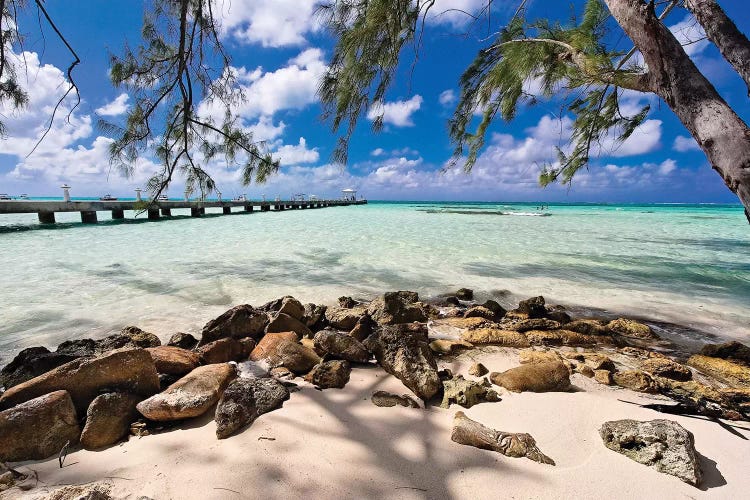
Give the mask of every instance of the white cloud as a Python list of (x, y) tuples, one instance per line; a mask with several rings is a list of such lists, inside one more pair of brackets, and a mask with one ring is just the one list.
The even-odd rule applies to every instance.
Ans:
[(438, 99), (440, 104), (445, 107), (450, 107), (454, 105), (457, 101), (457, 97), (453, 89), (448, 89), (442, 92), (441, 92)]
[(650, 119), (645, 121), (638, 127), (637, 127), (630, 137), (621, 143), (616, 140), (616, 135), (614, 130), (604, 137), (592, 151), (595, 156), (623, 157), (643, 154), (655, 151), (660, 145), (662, 120)]
[(704, 30), (691, 14), (688, 14), (683, 20), (669, 27), (670, 30), (682, 45), (687, 55), (692, 57), (700, 54), (708, 47), (709, 42), (706, 38)]
[(287, 125), (281, 120), (278, 125), (274, 124), (272, 117), (266, 116), (261, 116), (257, 122), (251, 125), (244, 127), (246, 131), (251, 133), (253, 136), (253, 140), (258, 141), (270, 141), (276, 139), (282, 135)]
[(673, 145), (673, 150), (680, 152), (695, 151), (699, 151), (700, 147), (696, 141), (692, 137), (686, 136), (676, 136)]
[(464, 26), (475, 19), (471, 17), (487, 6), (487, 0), (436, 0), (427, 17), (429, 22), (437, 24), (449, 24), (456, 28)]
[(382, 115), (383, 119), (383, 123), (392, 125), (398, 127), (407, 127), (414, 126), (412, 119), (412, 114), (420, 109), (423, 99), (418, 93), (410, 99), (405, 101), (388, 102), (374, 105), (368, 112), (367, 117), (371, 121)]
[(265, 47), (279, 47), (304, 45), (306, 41), (306, 35), (318, 31), (320, 27), (314, 16), (317, 0), (217, 0), (221, 13), (221, 32), (226, 36), (231, 36), (240, 42), (260, 44)]
[(309, 149), (307, 147), (306, 139), (301, 136), (297, 145), (285, 145), (281, 146), (275, 151), (274, 156), (280, 160), (282, 166), (292, 165), (302, 163), (316, 163), (319, 159), (319, 153), (317, 148)]
[(112, 101), (97, 109), (95, 111), (98, 115), (112, 117), (122, 115), (128, 110), (129, 106), (127, 103), (129, 99), (128, 93), (122, 93)]
[(376, 157), (381, 156), (385, 154), (385, 150), (381, 148), (376, 148), (375, 150), (371, 151), (370, 155)]

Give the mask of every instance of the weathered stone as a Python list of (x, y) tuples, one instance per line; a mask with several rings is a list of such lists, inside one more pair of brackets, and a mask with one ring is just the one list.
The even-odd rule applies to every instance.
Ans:
[(123, 349), (109, 352), (95, 358), (79, 358), (42, 375), (9, 389), (0, 398), (0, 408), (6, 408), (57, 390), (68, 390), (79, 414), (84, 414), (92, 400), (102, 392), (127, 392), (146, 397), (159, 391), (159, 379), (153, 360), (149, 353), (143, 349)]
[(377, 406), (382, 407), (390, 407), (399, 406), (415, 408), (420, 408), (420, 404), (407, 394), (400, 396), (384, 391), (377, 391), (371, 395), (371, 402)]
[(214, 319), (210, 321), (204, 326), (201, 339), (199, 345), (204, 345), (219, 339), (229, 337), (237, 339), (246, 337), (259, 338), (263, 333), (265, 328), (268, 323), (268, 316), (262, 311), (254, 309), (251, 305), (244, 304), (236, 306)]
[(69, 393), (63, 390), (58, 390), (26, 401), (0, 413), (0, 461), (11, 461), (41, 460), (59, 453), (66, 443), (74, 444), (78, 442), (80, 431), (77, 414)]
[(587, 335), (608, 335), (610, 332), (608, 328), (598, 320), (592, 319), (578, 319), (565, 324), (565, 329)]
[(691, 401), (700, 406), (705, 406), (707, 402), (711, 404), (711, 411), (721, 417), (731, 420), (750, 420), (750, 388), (716, 388), (694, 381), (681, 382), (657, 376), (654, 381), (657, 383), (659, 392), (678, 401)]
[(449, 408), (451, 404), (457, 404), (467, 409), (477, 404), (488, 402), (495, 402), (500, 401), (500, 397), (491, 387), (486, 378), (481, 383), (471, 380), (464, 379), (461, 374), (448, 380), (443, 380), (443, 399), (441, 403), (442, 408)]
[(296, 374), (303, 374), (308, 372), (317, 364), (321, 361), (319, 356), (312, 350), (298, 343), (296, 339), (296, 335), (292, 332), (283, 332), (279, 333), (266, 334), (249, 356), (252, 361), (262, 361), (267, 362), (270, 368), (284, 366)]
[(259, 361), (264, 360), (275, 354), (279, 344), (285, 341), (297, 342), (298, 336), (293, 332), (281, 332), (277, 333), (270, 333), (263, 336), (250, 354), (249, 359), (253, 361)]
[(85, 425), (81, 435), (80, 442), (85, 449), (98, 449), (116, 443), (129, 433), (130, 425), (139, 417), (135, 406), (143, 399), (138, 396), (126, 393), (106, 393), (96, 397), (88, 407)]
[(304, 314), (302, 322), (314, 332), (318, 331), (326, 327), (326, 323), (325, 314), (328, 306), (322, 305), (318, 305), (311, 303), (309, 303), (304, 305)]
[(279, 308), (277, 312), (286, 314), (291, 317), (299, 321), (304, 321), (305, 308), (303, 304), (295, 298), (290, 296), (288, 296), (283, 298)]
[(161, 342), (157, 336), (152, 333), (147, 332), (135, 326), (129, 326), (122, 329), (121, 333), (106, 337), (98, 342), (98, 348), (100, 353), (106, 352), (111, 350), (125, 348), (144, 348), (161, 346)]
[(609, 322), (606, 327), (612, 332), (624, 337), (639, 339), (653, 339), (658, 338), (653, 332), (649, 326), (631, 319), (619, 318)]
[(361, 317), (366, 313), (367, 309), (366, 305), (359, 305), (359, 304), (349, 308), (341, 307), (329, 307), (325, 314), (326, 319), (329, 325), (337, 330), (350, 331), (353, 329)]
[(728, 359), (750, 365), (750, 347), (735, 341), (730, 342), (721, 344), (706, 344), (701, 350), (700, 354), (710, 357)]
[(454, 293), (455, 297), (461, 300), (473, 300), (474, 296), (474, 293), (472, 289), (466, 288), (461, 288)]
[(336, 388), (343, 388), (349, 380), (351, 371), (351, 366), (348, 361), (342, 360), (332, 360), (323, 362), (315, 366), (303, 379), (321, 389)]
[(750, 367), (744, 365), (730, 360), (699, 355), (693, 355), (688, 359), (687, 364), (697, 369), (706, 374), (732, 385), (750, 386)]
[(552, 330), (560, 328), (560, 323), (546, 318), (532, 318), (518, 321), (502, 322), (501, 326), (506, 329), (521, 332), (540, 330)]
[(101, 354), (98, 341), (91, 339), (75, 339), (77, 340), (64, 341), (58, 346), (55, 352), (59, 354), (71, 355), (74, 358), (90, 356), (94, 356)]
[(193, 335), (186, 333), (178, 332), (171, 336), (167, 344), (167, 345), (177, 347), (184, 349), (191, 350), (195, 348), (198, 344), (198, 340)]
[(469, 368), (468, 373), (471, 375), (479, 377), (486, 375), (490, 371), (481, 363), (475, 363)]
[(602, 342), (607, 342), (608, 337), (586, 335), (563, 329), (558, 330), (532, 330), (524, 333), (530, 344), (535, 345), (554, 345), (577, 346), (582, 346), (593, 345)]
[(351, 297), (347, 296), (342, 296), (337, 299), (339, 306), (343, 308), (352, 308), (360, 304), (360, 303)]
[(350, 335), (328, 330), (321, 330), (315, 334), (314, 341), (315, 349), (330, 355), (335, 358), (361, 363), (366, 363), (370, 358), (370, 354), (364, 346), (356, 339)]
[(563, 360), (560, 355), (553, 351), (539, 351), (531, 349), (524, 349), (519, 352), (519, 362), (522, 364), (540, 363), (559, 362)]
[(594, 370), (594, 379), (598, 382), (602, 384), (610, 386), (614, 383), (611, 371), (602, 369), (597, 369), (599, 370)]
[(657, 392), (657, 387), (651, 376), (646, 373), (639, 370), (628, 370), (626, 371), (618, 372), (613, 374), (614, 383), (619, 386), (625, 388), (638, 392), (655, 393)]
[(236, 376), (235, 368), (228, 363), (200, 366), (170, 386), (163, 392), (155, 395), (137, 404), (138, 411), (148, 419), (158, 421), (170, 421), (196, 417), (202, 415), (217, 403), (226, 387)]
[(446, 329), (465, 330), (469, 330), (487, 327), (490, 325), (495, 325), (491, 321), (484, 318), (475, 317), (471, 318), (455, 317), (457, 318), (444, 318), (436, 320), (431, 323), (432, 328), (436, 330)]
[(373, 353), (382, 368), (399, 379), (421, 399), (427, 400), (436, 395), (442, 386), (437, 370), (437, 365), (425, 334), (414, 332), (404, 331), (394, 326), (387, 326), (367, 338), (364, 345)]
[(526, 433), (510, 433), (494, 430), (466, 417), (464, 413), (459, 411), (454, 416), (451, 440), (457, 443), (498, 452), (506, 456), (516, 458), (526, 458), (544, 464), (555, 465), (554, 461), (539, 450), (533, 437)]
[(281, 366), (283, 367), (276, 367), (272, 368), (269, 372), (270, 376), (275, 378), (285, 380), (293, 379), (295, 376), (288, 368)]
[(469, 308), (464, 312), (463, 317), (466, 318), (470, 318), (475, 317), (484, 318), (488, 320), (494, 320), (496, 316), (494, 312), (487, 308), (483, 306), (474, 306)]
[(349, 333), (350, 336), (361, 342), (368, 337), (374, 332), (377, 327), (377, 323), (371, 318), (369, 314), (365, 313), (360, 317), (355, 325)]
[(545, 300), (543, 296), (535, 297), (520, 301), (518, 307), (518, 311), (528, 316), (528, 318), (544, 318), (547, 314), (547, 310), (545, 306)]
[(683, 365), (666, 358), (649, 358), (641, 363), (641, 369), (651, 375), (658, 376), (680, 381), (689, 381), (692, 377), (692, 373), (689, 368)]
[(284, 313), (281, 312), (271, 319), (266, 328), (266, 333), (295, 332), (298, 336), (298, 338), (307, 337), (312, 337), (312, 331), (302, 322)]
[(575, 371), (589, 378), (593, 378), (595, 375), (594, 370), (590, 367), (585, 364), (581, 363), (580, 363), (575, 367)]
[(204, 364), (208, 364), (225, 363), (231, 361), (238, 361), (247, 358), (252, 349), (253, 345), (247, 345), (239, 340), (231, 337), (226, 337), (203, 345), (197, 348), (196, 352), (200, 357)]
[(612, 450), (622, 454), (635, 461), (653, 468), (660, 472), (672, 475), (693, 486), (699, 486), (702, 479), (702, 473), (697, 453), (694, 446), (694, 435), (676, 422), (662, 419), (643, 422), (626, 419), (622, 420), (605, 422), (600, 429), (600, 434), (606, 447)]
[(558, 305), (553, 307), (552, 309), (548, 309), (547, 313), (547, 317), (552, 320), (559, 322), (561, 324), (566, 324), (572, 321), (571, 316), (564, 310), (563, 306)]
[[(77, 485), (69, 485), (54, 490), (48, 495), (44, 497), (44, 500), (115, 500), (111, 493), (113, 486), (110, 481), (101, 481), (97, 482)], [(139, 500), (147, 500), (149, 497), (139, 497)]]
[(146, 348), (154, 361), (157, 372), (161, 374), (179, 375), (183, 375), (191, 371), (199, 365), (201, 359), (200, 354), (192, 351), (177, 347), (166, 345), (153, 348)]
[(498, 328), (478, 328), (480, 329), (468, 330), (461, 333), (461, 339), (474, 344), (496, 344), (508, 347), (527, 347), (531, 344), (524, 334), (516, 331), (506, 330)]
[(230, 436), (237, 431), (253, 422), (261, 415), (281, 407), (284, 401), (288, 400), (290, 396), (289, 390), (282, 384), (272, 378), (237, 378), (228, 385), (217, 405), (215, 417), (217, 438), (222, 439)]
[(490, 374), (490, 380), (495, 384), (503, 387), (513, 392), (538, 392), (565, 391), (570, 388), (569, 369), (560, 361), (552, 361), (549, 362), (525, 364), (505, 371), (501, 373), (494, 372)]
[(594, 370), (600, 370), (615, 371), (616, 368), (614, 362), (607, 356), (599, 353), (585, 352), (582, 353), (576, 352), (570, 353), (563, 353), (566, 358), (582, 362)]
[(473, 344), (461, 340), (457, 341), (444, 339), (437, 339), (430, 342), (429, 345), (433, 352), (440, 355), (444, 355), (451, 354), (461, 349), (472, 348)]
[(491, 299), (486, 301), (481, 306), (493, 312), (495, 320), (498, 320), (505, 316), (507, 312), (505, 308), (502, 307), (499, 303)]
[(422, 304), (418, 302), (418, 293), (407, 291), (399, 291), (397, 292), (387, 292), (381, 296), (372, 301), (367, 310), (371, 317), (380, 325), (391, 325), (403, 323), (419, 322), (423, 322), (427, 321), (427, 315)]
[(7, 389), (43, 374), (53, 369), (77, 358), (78, 356), (63, 353), (51, 352), (46, 347), (31, 347), (23, 350), (7, 365), (0, 372), (0, 387), (4, 387)]

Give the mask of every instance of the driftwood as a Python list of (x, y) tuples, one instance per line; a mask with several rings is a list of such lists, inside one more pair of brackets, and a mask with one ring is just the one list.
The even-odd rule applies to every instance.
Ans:
[(554, 461), (539, 450), (533, 437), (526, 433), (507, 433), (489, 428), (465, 416), (463, 412), (459, 411), (455, 414), (451, 439), (457, 443), (498, 452), (509, 457), (520, 458), (524, 457), (537, 462), (551, 465), (555, 465)]

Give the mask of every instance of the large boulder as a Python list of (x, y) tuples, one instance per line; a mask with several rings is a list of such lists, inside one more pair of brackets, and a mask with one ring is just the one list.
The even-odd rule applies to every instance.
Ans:
[(174, 346), (165, 345), (146, 349), (149, 353), (154, 361), (156, 369), (159, 374), (163, 374), (176, 375), (180, 376), (190, 372), (200, 364), (201, 358), (198, 353)]
[(180, 348), (190, 350), (194, 349), (197, 346), (199, 341), (192, 334), (179, 332), (171, 336), (167, 344), (169, 346), (179, 347)]
[(230, 436), (240, 429), (250, 424), (261, 415), (281, 407), (284, 401), (288, 400), (290, 396), (289, 390), (274, 378), (237, 378), (229, 384), (218, 403), (215, 416), (217, 438), (222, 439)]
[(123, 349), (111, 351), (95, 358), (79, 358), (6, 391), (0, 398), (0, 408), (6, 408), (57, 390), (68, 390), (79, 414), (84, 414), (95, 397), (104, 392), (127, 392), (147, 397), (159, 391), (159, 380), (154, 362), (150, 354), (145, 349)]
[(386, 326), (372, 335), (365, 341), (365, 345), (373, 354), (382, 368), (400, 380), (421, 399), (428, 400), (437, 394), (443, 386), (438, 375), (436, 361), (430, 348), (426, 334), (401, 329), (393, 326)]
[(354, 328), (360, 319), (367, 311), (367, 305), (357, 304), (350, 307), (330, 307), (326, 310), (325, 315), (326, 321), (330, 326), (339, 330), (350, 331)]
[(350, 335), (330, 330), (321, 330), (315, 334), (314, 341), (315, 349), (338, 359), (361, 363), (366, 363), (370, 358), (370, 353), (359, 341)]
[(319, 356), (312, 350), (298, 343), (296, 334), (292, 332), (267, 333), (250, 354), (250, 360), (255, 361), (262, 361), (268, 364), (268, 368), (285, 367), (297, 374), (303, 374), (308, 372), (321, 361)]
[(222, 338), (216, 341), (205, 344), (197, 348), (196, 352), (204, 364), (208, 364), (225, 363), (231, 361), (239, 361), (247, 357), (255, 345), (251, 339)]
[(77, 413), (69, 393), (60, 389), (26, 401), (0, 413), (0, 462), (6, 462), (44, 459), (56, 454), (68, 443), (77, 444), (80, 434)]
[(202, 415), (218, 402), (226, 387), (236, 376), (236, 369), (228, 363), (200, 366), (170, 386), (163, 392), (155, 395), (137, 404), (138, 411), (148, 419), (158, 421), (170, 421), (196, 417)]
[(303, 323), (299, 320), (282, 312), (279, 312), (271, 319), (266, 328), (266, 333), (295, 332), (299, 338), (308, 337), (312, 337), (312, 331)]
[(658, 338), (653, 332), (649, 326), (631, 319), (619, 318), (608, 322), (607, 327), (610, 331), (621, 336), (636, 339), (649, 340)]
[(545, 304), (545, 300), (543, 296), (539, 296), (520, 301), (517, 309), (521, 314), (525, 315), (529, 318), (544, 318), (547, 314), (547, 310)]
[(732, 385), (746, 386), (750, 386), (750, 367), (730, 360), (700, 355), (693, 355), (688, 359), (687, 364), (697, 369), (706, 374)]
[(199, 345), (203, 345), (219, 339), (229, 337), (237, 339), (248, 337), (257, 338), (261, 336), (268, 321), (267, 315), (262, 311), (254, 309), (251, 305), (243, 304), (234, 307), (206, 324), (202, 331), (202, 336)]
[(89, 406), (86, 417), (86, 422), (79, 441), (85, 449), (97, 449), (114, 444), (128, 435), (131, 423), (136, 420), (138, 413), (135, 407), (142, 398), (133, 394), (123, 393), (106, 393), (96, 397)]
[(31, 347), (23, 350), (7, 365), (0, 372), (0, 387), (10, 388), (40, 375), (77, 358), (78, 356), (63, 353), (51, 352), (46, 347)]
[(612, 450), (622, 454), (635, 461), (653, 468), (660, 472), (672, 475), (689, 484), (697, 486), (701, 483), (702, 473), (697, 453), (694, 446), (694, 435), (676, 422), (663, 419), (642, 422), (634, 420), (626, 419), (622, 420), (605, 422), (599, 432), (606, 447)]
[(710, 357), (734, 360), (745, 364), (750, 365), (750, 347), (736, 341), (731, 341), (731, 342), (719, 344), (706, 344), (701, 350), (700, 354), (706, 356)]
[(332, 360), (323, 362), (315, 366), (305, 377), (306, 381), (314, 385), (320, 389), (337, 388), (343, 388), (349, 380), (351, 371), (351, 366), (348, 361), (342, 360)]
[(427, 315), (423, 304), (419, 302), (418, 294), (416, 292), (404, 291), (398, 291), (396, 292), (388, 292), (373, 300), (368, 307), (368, 312), (373, 319), (380, 325), (391, 325), (403, 323), (422, 322), (428, 321)]
[(546, 362), (525, 364), (500, 373), (494, 372), (490, 374), (490, 379), (493, 383), (513, 392), (540, 392), (565, 391), (570, 388), (569, 370), (562, 361), (548, 361)]

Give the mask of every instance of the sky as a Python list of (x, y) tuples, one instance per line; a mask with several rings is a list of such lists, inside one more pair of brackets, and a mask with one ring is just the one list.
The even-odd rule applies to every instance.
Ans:
[[(737, 199), (724, 185), (689, 134), (665, 103), (653, 96), (628, 92), (622, 98), (623, 108), (635, 110), (648, 103), (652, 111), (633, 136), (620, 146), (605, 140), (587, 169), (577, 174), (571, 186), (539, 187), (538, 178), (542, 165), (555, 159), (555, 147), (564, 145), (570, 132), (571, 116), (561, 112), (560, 103), (554, 99), (523, 107), (512, 122), (495, 121), (488, 131), (487, 142), (470, 174), (447, 166), (453, 152), (446, 128), (457, 99), (459, 77), (481, 47), (491, 44), (491, 37), (511, 16), (519, 0), (494, 0), (492, 15), (478, 23), (462, 12), (478, 12), (487, 0), (440, 0), (426, 23), (422, 49), (415, 63), (412, 49), (404, 53), (402, 65), (383, 105), (362, 119), (350, 143), (349, 162), (345, 167), (330, 160), (337, 136), (321, 118), (316, 92), (334, 45), (315, 15), (316, 0), (217, 0), (222, 11), (221, 35), (248, 99), (235, 108), (244, 125), (281, 160), (281, 170), (265, 185), (242, 186), (238, 170), (218, 161), (206, 166), (225, 198), (242, 194), (285, 198), (297, 192), (337, 198), (342, 188), (354, 188), (371, 200), (449, 200), (579, 202), (672, 202), (737, 203)], [(13, 195), (60, 196), (63, 182), (72, 186), (72, 196), (132, 196), (158, 168), (151, 157), (142, 158), (129, 179), (110, 167), (108, 149), (112, 139), (96, 126), (100, 118), (118, 122), (133, 102), (127, 92), (113, 87), (108, 78), (109, 54), (121, 52), (126, 43), (137, 44), (145, 3), (134, 0), (76, 0), (74, 10), (66, 0), (48, 0), (47, 9), (83, 61), (74, 71), (82, 103), (68, 115), (73, 100), (66, 100), (43, 141), (34, 147), (48, 126), (52, 110), (68, 86), (65, 73), (71, 57), (33, 9), (19, 19), (19, 27), (26, 37), (23, 49), (13, 51), (26, 62), (21, 80), (27, 86), (31, 102), (18, 112), (0, 103), (0, 116), (7, 128), (7, 136), (0, 140), (0, 192)], [(744, 84), (702, 33), (686, 10), (678, 7), (665, 20), (698, 66), (745, 121), (750, 121), (750, 108)], [(563, 2), (528, 1), (529, 18), (547, 17), (568, 21), (572, 10), (579, 14), (583, 1)], [(750, 12), (742, 4), (747, 0), (722, 0), (721, 4), (743, 32), (750, 33)], [(628, 38), (614, 32), (610, 41), (624, 52), (631, 48)], [(377, 113), (384, 114), (384, 130), (373, 134), (370, 125)], [(179, 178), (169, 188), (170, 197), (181, 197), (185, 186)]]

